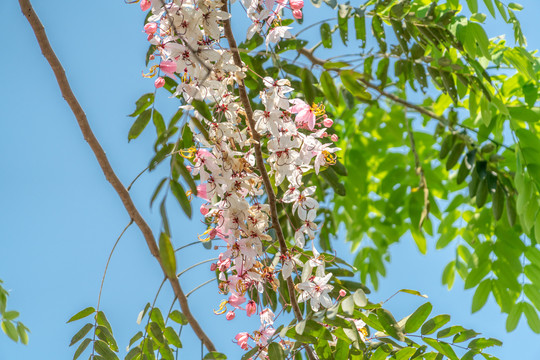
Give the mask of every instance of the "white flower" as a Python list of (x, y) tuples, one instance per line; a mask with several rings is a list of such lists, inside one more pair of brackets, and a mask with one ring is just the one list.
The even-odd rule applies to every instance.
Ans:
[(283, 38), (292, 38), (292, 34), (288, 30), (293, 28), (292, 27), (284, 26), (279, 26), (272, 28), (269, 32), (266, 38), (266, 47), (268, 51), (269, 44), (272, 43), (276, 44)]
[(318, 311), (320, 306), (327, 308), (332, 307), (332, 300), (328, 294), (333, 288), (333, 286), (327, 284), (332, 275), (330, 272), (326, 276), (322, 277), (314, 277), (308, 280), (297, 285), (299, 289), (303, 290), (298, 299), (298, 302), (303, 302), (309, 299), (313, 311)]

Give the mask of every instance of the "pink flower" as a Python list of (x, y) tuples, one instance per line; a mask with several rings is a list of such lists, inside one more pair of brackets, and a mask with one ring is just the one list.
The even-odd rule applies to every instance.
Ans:
[(302, 11), (300, 10), (293, 10), (292, 14), (295, 19), (302, 19), (303, 15)]
[(171, 60), (166, 60), (168, 61), (162, 61), (159, 66), (162, 71), (166, 74), (170, 76), (173, 76), (177, 69), (177, 63)]
[(334, 135), (331, 135), (331, 140), (334, 142), (338, 141), (338, 136), (336, 134), (332, 134)]
[(243, 309), (239, 306), (242, 304), (246, 301), (245, 297), (242, 295), (238, 295), (234, 293), (229, 297), (228, 303), (229, 301), (229, 304), (236, 308), (241, 309)]
[(328, 118), (327, 118), (323, 120), (323, 126), (327, 127), (328, 128), (332, 126), (333, 124), (333, 120)]
[(306, 126), (311, 130), (313, 130), (315, 126), (316, 117), (311, 108), (308, 104), (303, 101), (299, 99), (295, 99), (291, 101), (295, 104), (289, 109), (290, 113), (297, 114), (295, 120), (298, 126)]
[(149, 35), (153, 35), (157, 30), (157, 24), (155, 23), (147, 23), (144, 27), (144, 32)]
[(231, 320), (235, 318), (235, 313), (233, 311), (229, 311), (228, 313), (227, 311), (226, 318), (227, 320)]
[(292, 10), (298, 10), (302, 9), (304, 5), (304, 1), (302, 0), (290, 0), (289, 3)]
[(228, 258), (223, 261), (218, 261), (219, 270), (222, 272), (225, 272), (231, 265), (231, 260), (232, 259)]
[(156, 88), (160, 88), (164, 86), (165, 82), (164, 78), (160, 77), (159, 77), (155, 80), (154, 84)]
[(339, 292), (340, 297), (342, 297), (346, 296), (347, 292), (343, 289), (342, 288)]
[(197, 185), (197, 196), (205, 200), (209, 201), (207, 192), (207, 188), (206, 184), (199, 184), (201, 185)]
[(246, 332), (240, 332), (242, 333), (238, 333), (235, 337), (235, 341), (236, 340), (238, 345), (243, 349), (246, 350), (248, 349), (248, 345), (247, 343), (249, 339), (249, 334)]
[(247, 305), (246, 308), (246, 312), (248, 317), (249, 317), (257, 312), (257, 307), (256, 303), (252, 300), (250, 300)]
[(147, 11), (151, 6), (151, 2), (148, 0), (142, 0), (140, 3), (140, 7), (142, 11)]

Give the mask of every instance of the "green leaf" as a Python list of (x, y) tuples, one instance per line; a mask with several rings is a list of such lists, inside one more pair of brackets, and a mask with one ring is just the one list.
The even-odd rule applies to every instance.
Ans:
[(302, 87), (304, 94), (307, 103), (310, 104), (314, 103), (315, 95), (314, 87), (313, 84), (312, 79), (312, 75), (310, 70), (306, 68), (307, 69), (303, 69), (302, 74), (301, 81), (302, 79)]
[(17, 329), (21, 343), (25, 345), (29, 344), (28, 343), (28, 332), (27, 334), (28, 329), (20, 322), (18, 322), (17, 327)]
[(227, 356), (221, 353), (217, 352), (210, 352), (204, 356), (203, 360), (223, 360), (227, 359)]
[(454, 336), (453, 341), (454, 343), (458, 343), (466, 341), (472, 338), (477, 336), (479, 334), (472, 330), (466, 330), (464, 331), (459, 333)]
[(170, 344), (178, 348), (182, 348), (182, 344), (179, 337), (177, 333), (171, 326), (167, 327), (163, 333), (169, 344)]
[(450, 321), (450, 316), (448, 315), (437, 315), (426, 322), (421, 328), (421, 334), (424, 335), (428, 335), (434, 333), (435, 331), (443, 326)]
[(19, 341), (19, 336), (16, 327), (11, 321), (3, 320), (0, 326), (2, 330), (9, 338), (15, 342)]
[(493, 18), (497, 17), (496, 16), (495, 9), (493, 4), (493, 0), (484, 0), (484, 2), (486, 6)]
[(387, 310), (382, 308), (376, 310), (377, 315), (380, 322), (383, 328), (387, 334), (400, 341), (404, 341), (405, 337), (403, 331), (396, 321), (391, 313)]
[(354, 96), (358, 97), (363, 100), (369, 100), (372, 96), (366, 91), (365, 87), (360, 84), (357, 80), (360, 75), (352, 70), (345, 70), (340, 73), (340, 77), (343, 84), (348, 91)]
[(348, 39), (348, 25), (349, 15), (351, 10), (351, 6), (347, 4), (339, 4), (338, 7), (338, 24), (340, 36), (344, 45), (347, 45)]
[(204, 118), (208, 120), (212, 120), (212, 115), (208, 106), (205, 102), (198, 100), (194, 99), (191, 104)]
[(526, 317), (529, 326), (535, 333), (539, 334), (540, 332), (540, 320), (539, 318), (536, 310), (531, 304), (527, 303), (523, 303), (523, 311)]
[(89, 307), (82, 310), (69, 319), (67, 322), (68, 323), (84, 318), (94, 313), (95, 311), (96, 310), (92, 307)]
[(170, 319), (175, 322), (182, 325), (187, 325), (188, 323), (187, 319), (184, 314), (177, 310), (174, 310), (169, 316)]
[(474, 313), (481, 309), (485, 304), (491, 291), (491, 279), (486, 279), (480, 283), (477, 288), (473, 297), (472, 304), (472, 313)]
[(406, 289), (400, 289), (398, 292), (406, 293), (409, 294), (425, 298), (429, 297), (428, 296), (416, 290)]
[(114, 353), (104, 341), (100, 340), (96, 340), (94, 344), (94, 347), (96, 351), (99, 355), (103, 356), (105, 360), (117, 360), (118, 356)]
[(154, 110), (152, 115), (152, 119), (156, 130), (157, 135), (159, 136), (166, 130), (166, 126), (162, 115), (156, 110)]
[(143, 95), (136, 101), (136, 109), (133, 113), (128, 116), (132, 117), (136, 117), (140, 114), (151, 105), (154, 101), (154, 94), (152, 93), (148, 93)]
[[(159, 252), (162, 265), (165, 272), (168, 277), (174, 279), (176, 276), (176, 261), (174, 249), (170, 240), (169, 236), (165, 233), (161, 233), (159, 241)], [(151, 311), (154, 312), (155, 308)]]
[(6, 320), (13, 320), (20, 316), (19, 312), (15, 311), (11, 310), (13, 311), (8, 311), (3, 314), (3, 319)]
[(320, 28), (321, 41), (324, 47), (327, 48), (332, 48), (332, 34), (329, 23), (323, 23)]
[(143, 335), (141, 331), (139, 331), (131, 338), (129, 343), (129, 347), (131, 347), (135, 342), (143, 337)]
[(524, 7), (520, 4), (516, 3), (509, 3), (508, 6), (508, 8), (515, 11), (519, 11), (523, 10)]
[(428, 302), (416, 309), (407, 320), (406, 324), (404, 329), (405, 333), (413, 333), (417, 331), (422, 325), (431, 313), (432, 309), (432, 305)]
[(129, 131), (128, 136), (128, 141), (135, 139), (139, 136), (148, 124), (150, 120), (151, 114), (152, 113), (151, 109), (147, 109), (140, 114), (133, 124)]
[(170, 187), (173, 194), (182, 208), (184, 212), (188, 217), (190, 219), (192, 215), (192, 211), (191, 204), (182, 186), (176, 181), (171, 179), (170, 183)]
[(522, 302), (518, 302), (520, 303), (514, 304), (511, 308), (510, 312), (508, 315), (506, 323), (506, 331), (508, 332), (512, 332), (517, 326), (520, 320), (521, 316), (524, 312), (524, 303)]
[(365, 15), (364, 11), (359, 11), (357, 10), (355, 11), (354, 22), (356, 37), (356, 39), (362, 41), (362, 47), (364, 47), (366, 43), (366, 28)]
[(478, 9), (478, 5), (477, 0), (466, 0), (470, 11), (474, 14), (475, 13), (477, 13)]
[(460, 332), (462, 332), (466, 330), (466, 329), (461, 326), (453, 326), (449, 327), (439, 331), (437, 334), (437, 338), (442, 338), (452, 336)]
[(134, 359), (143, 352), (141, 350), (139, 347), (134, 347), (136, 348), (131, 349), (126, 356), (124, 360), (130, 360)]
[(90, 338), (86, 338), (88, 339), (84, 339), (78, 347), (74, 355), (73, 360), (76, 360), (84, 351), (88, 346), (90, 344), (91, 340)]
[(272, 342), (268, 347), (268, 352), (270, 360), (283, 360), (285, 359), (285, 355), (283, 349), (280, 344), (276, 342)]
[(452, 348), (448, 343), (429, 338), (423, 338), (423, 341), (438, 351), (452, 360), (459, 360), (459, 359)]
[(94, 326), (90, 323), (88, 323), (82, 327), (72, 338), (69, 346), (72, 346), (86, 336), (86, 335), (93, 327)]
[(499, 340), (491, 338), (487, 339), (483, 338), (479, 338), (474, 340), (473, 340), (468, 344), (468, 348), (473, 349), (477, 349), (481, 350), (487, 347), (496, 346), (501, 346), (502, 342)]
[(97, 324), (103, 326), (109, 330), (111, 334), (113, 333), (112, 328), (104, 313), (102, 311), (98, 311), (96, 319), (97, 320)]
[(330, 103), (336, 107), (339, 106), (339, 95), (337, 89), (331, 76), (328, 72), (325, 71), (321, 73), (320, 80), (323, 92), (326, 98)]

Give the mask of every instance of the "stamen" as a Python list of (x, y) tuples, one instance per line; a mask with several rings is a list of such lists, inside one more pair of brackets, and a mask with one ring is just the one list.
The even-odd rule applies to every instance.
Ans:
[(320, 116), (325, 114), (325, 107), (323, 103), (317, 104), (313, 103), (311, 109), (315, 116)]
[(150, 78), (154, 77), (157, 73), (157, 68), (159, 68), (159, 65), (154, 65), (149, 69), (149, 73), (145, 74), (143, 72), (142, 76), (146, 78)]

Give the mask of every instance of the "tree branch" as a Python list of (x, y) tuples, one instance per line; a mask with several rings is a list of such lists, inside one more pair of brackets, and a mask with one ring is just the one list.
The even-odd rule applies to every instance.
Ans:
[[(251, 105), (243, 80), (238, 80), (238, 86), (240, 99), (245, 109), (247, 121), (254, 141), (254, 146), (256, 161), (256, 165), (264, 184), (266, 191), (270, 208), (271, 214), (272, 225), (276, 233), (280, 248), (281, 254), (286, 254), (288, 250), (283, 232), (279, 222), (276, 197), (274, 192), (267, 172), (265, 167), (260, 144), (260, 136), (255, 129), (255, 122), (253, 118), (253, 112)], [(231, 28), (230, 19), (223, 21), (225, 37), (227, 38), (235, 65), (242, 69), (243, 65), (235, 38)], [(287, 280), (287, 284), (291, 305), (295, 316), (298, 322), (303, 320), (302, 312), (300, 310), (295, 294), (294, 284), (290, 276)], [(306, 353), (310, 359), (316, 359), (310, 347), (308, 347)], [(225, 0), (221, 10), (228, 13), (227, 1)]]
[[(365, 86), (377, 92), (382, 96), (424, 115), (436, 120), (441, 124), (450, 128), (453, 128), (449, 121), (445, 117), (437, 115), (437, 114), (421, 106), (409, 102), (393, 94), (386, 92), (378, 86), (361, 78), (357, 80)], [(315, 65), (323, 66), (328, 61), (315, 57), (313, 54), (313, 49), (300, 48), (296, 50), (299, 54), (303, 55)], [(514, 152), (515, 150), (491, 138), (487, 138), (487, 140), (499, 146)], [(455, 125), (478, 134), (478, 130), (462, 124), (457, 124)], [(330, 68), (326, 70), (330, 70), (340, 73), (342, 69), (336, 68)]]
[[(135, 206), (128, 192), (115, 173), (110, 164), (103, 149), (91, 129), (85, 114), (82, 108), (71, 89), (63, 68), (52, 48), (47, 37), (43, 26), (33, 8), (29, 0), (19, 0), (19, 4), (22, 12), (30, 24), (43, 54), (49, 63), (54, 73), (63, 97), (70, 107), (75, 116), (82, 133), (92, 150), (107, 180), (113, 187), (122, 201), (126, 210), (131, 218), (137, 225), (141, 231), (152, 254), (157, 260), (165, 274), (159, 253), (159, 249), (151, 229), (142, 217)], [(168, 277), (175, 294), (179, 301), (182, 311), (186, 317), (194, 332), (205, 345), (209, 351), (215, 351), (215, 347), (192, 314), (186, 297), (176, 277)]]

